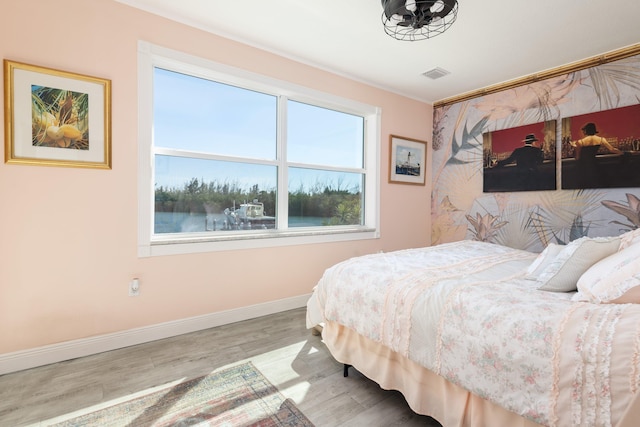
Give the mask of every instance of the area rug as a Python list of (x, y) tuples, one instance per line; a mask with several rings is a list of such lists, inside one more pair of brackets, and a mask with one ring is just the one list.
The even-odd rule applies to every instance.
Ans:
[(156, 389), (140, 396), (100, 409), (93, 410), (66, 420), (46, 425), (58, 427), (78, 427), (82, 426), (119, 427), (125, 426), (136, 427), (220, 426), (229, 427), (313, 427), (312, 423), (305, 417), (290, 399), (286, 399), (251, 363), (244, 363), (211, 374)]

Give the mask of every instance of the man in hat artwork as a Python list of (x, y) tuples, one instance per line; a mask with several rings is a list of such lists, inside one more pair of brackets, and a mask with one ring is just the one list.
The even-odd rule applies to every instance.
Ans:
[(538, 147), (534, 146), (533, 143), (538, 141), (534, 134), (528, 134), (523, 141), (525, 145), (514, 150), (509, 157), (498, 162), (496, 166), (503, 166), (515, 162), (518, 168), (519, 169), (531, 171), (537, 171), (538, 165), (543, 162), (544, 158), (542, 150)]
[(544, 162), (544, 155), (541, 149), (533, 144), (538, 141), (534, 134), (528, 134), (523, 141), (524, 145), (514, 150), (509, 157), (498, 162), (496, 166), (499, 167), (515, 162), (519, 180), (522, 189), (529, 190), (538, 188), (538, 167)]

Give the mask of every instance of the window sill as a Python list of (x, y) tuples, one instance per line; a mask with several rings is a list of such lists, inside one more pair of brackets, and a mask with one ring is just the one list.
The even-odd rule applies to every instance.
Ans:
[(173, 234), (154, 238), (149, 244), (141, 244), (138, 248), (138, 257), (147, 257), (209, 252), (265, 248), (296, 245), (314, 244), (347, 241), (376, 239), (380, 237), (379, 232), (375, 228), (367, 227), (338, 227), (326, 229), (301, 229), (281, 231), (275, 230), (270, 230), (258, 233), (254, 232), (226, 234), (213, 236), (208, 233), (200, 233), (191, 235)]

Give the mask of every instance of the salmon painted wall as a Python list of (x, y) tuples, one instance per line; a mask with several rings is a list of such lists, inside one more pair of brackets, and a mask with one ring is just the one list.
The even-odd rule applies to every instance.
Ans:
[[(429, 205), (430, 183), (423, 187), (387, 183), (389, 133), (429, 141), (432, 131), (432, 106), (409, 99), (131, 8), (111, 0), (25, 0), (3, 3), (0, 19), (0, 57), (16, 61), (112, 80), (112, 170), (99, 170), (0, 164), (0, 193), (2, 200), (0, 230), (0, 354), (166, 322), (309, 294), (326, 267), (355, 255), (428, 245), (430, 240)], [(137, 257), (137, 101), (137, 44), (140, 40), (381, 107), (381, 238), (377, 240), (147, 258)], [(141, 296), (128, 297), (128, 283), (134, 276), (141, 279)], [(252, 269), (246, 269), (246, 259), (252, 259)]]

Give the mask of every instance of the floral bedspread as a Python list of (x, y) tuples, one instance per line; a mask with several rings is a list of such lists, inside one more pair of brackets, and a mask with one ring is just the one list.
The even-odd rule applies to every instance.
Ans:
[(481, 397), (543, 425), (612, 426), (632, 399), (640, 382), (640, 307), (636, 305), (600, 305), (572, 302), (570, 293), (554, 293), (537, 290), (537, 282), (525, 279), (527, 266), (535, 259), (536, 254), (482, 242), (463, 241), (436, 246), (353, 258), (329, 268), (319, 282), (308, 304), (308, 327), (324, 321), (337, 322), (372, 340), (384, 345)]

